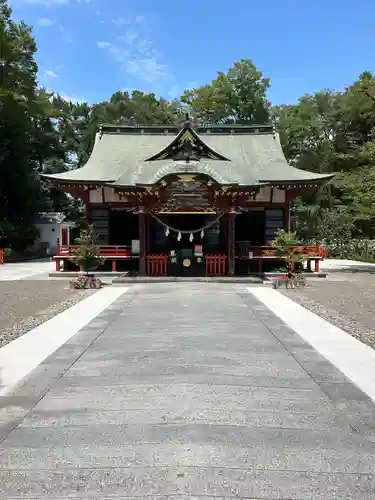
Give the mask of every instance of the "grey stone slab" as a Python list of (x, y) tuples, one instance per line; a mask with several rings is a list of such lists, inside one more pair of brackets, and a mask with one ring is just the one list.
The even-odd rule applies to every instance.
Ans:
[[(227, 335), (215, 336), (215, 338), (205, 337), (197, 337), (190, 339), (186, 336), (180, 336), (180, 338), (170, 335), (166, 338), (160, 338), (150, 339), (149, 335), (141, 338), (137, 337), (122, 336), (118, 338), (111, 337), (110, 344), (112, 348), (120, 349), (129, 354), (155, 350), (174, 351), (204, 351), (221, 353), (225, 352), (234, 356), (246, 352), (250, 354), (271, 355), (282, 355), (287, 356), (289, 352), (279, 343), (275, 343), (272, 339), (262, 336), (258, 338), (246, 338), (229, 340)], [(93, 351), (98, 351), (108, 348), (108, 340), (106, 338), (98, 340), (95, 344)]]
[(370, 414), (356, 413), (350, 417), (350, 425), (353, 430), (359, 433), (366, 438), (366, 440), (371, 442), (375, 444), (375, 412), (371, 412)]
[(13, 470), (27, 470), (34, 469), (36, 463), (40, 469), (53, 470), (61, 470), (67, 468), (125, 467), (129, 468), (144, 467), (219, 467), (224, 469), (265, 470), (303, 471), (317, 473), (324, 473), (373, 474), (375, 467), (373, 453), (361, 451), (360, 457), (357, 450), (348, 451), (343, 448), (325, 449), (313, 448), (309, 450), (288, 446), (284, 448), (267, 446), (251, 447), (226, 446), (190, 443), (156, 444), (145, 443), (139, 446), (115, 444), (110, 447), (106, 447), (94, 445), (77, 447), (72, 445), (66, 448), (29, 448), (25, 446), (0, 451), (0, 469)]
[(347, 377), (339, 370), (325, 359), (321, 360), (308, 359), (304, 360), (300, 360), (301, 367), (312, 379), (318, 383), (325, 382), (344, 383), (348, 381)]
[(307, 389), (316, 389), (316, 383), (309, 377), (295, 377), (290, 379), (282, 377), (262, 377), (241, 375), (220, 374), (200, 372), (198, 366), (195, 370), (190, 370), (184, 369), (180, 370), (176, 368), (173, 373), (163, 374), (149, 372), (139, 374), (103, 376), (88, 376), (84, 375), (66, 376), (60, 379), (58, 383), (58, 388), (67, 387), (85, 387), (90, 388), (102, 386), (125, 385), (148, 385), (153, 383), (158, 385), (183, 384), (193, 384), (238, 386), (259, 387), (269, 387)]
[[(202, 500), (203, 497), (206, 500), (217, 500), (218, 497), (214, 497), (205, 495), (202, 497), (201, 495), (197, 496), (176, 495), (169, 495), (165, 496), (163, 495), (131, 496), (118, 496), (116, 493), (115, 500)], [(88, 497), (76, 496), (63, 497), (59, 496), (53, 496), (54, 499), (59, 500), (73, 500), (78, 498), (82, 499), (99, 500), (107, 500), (112, 497), (104, 496), (92, 496)], [(30, 500), (49, 500), (52, 498), (50, 496), (46, 497), (37, 497), (39, 498), (31, 497), (26, 497)], [(220, 500), (237, 500), (241, 497), (230, 497), (226, 496), (224, 497), (220, 497)], [(15, 500), (20, 497), (7, 497), (7, 500)], [(246, 500), (260, 500), (258, 499), (246, 497)], [(273, 500), (271, 499), (264, 499), (262, 500)]]
[(375, 411), (375, 406), (371, 399), (356, 386), (352, 383), (348, 382), (344, 383), (320, 382), (319, 386), (334, 404), (340, 403), (349, 400), (351, 401), (368, 403), (370, 405), (374, 405), (374, 409)]
[[(122, 350), (116, 349), (116, 345), (112, 351), (110, 341), (107, 348), (108, 350), (104, 352), (99, 348), (86, 351), (80, 358), (80, 362), (84, 362), (88, 360), (95, 359), (99, 361), (109, 359), (115, 359), (126, 362), (135, 361), (144, 361), (149, 362), (150, 359), (162, 362), (175, 360), (177, 362), (198, 362), (224, 365), (248, 366), (246, 365), (261, 364), (277, 365), (283, 368), (290, 367), (301, 370), (301, 368), (294, 358), (288, 353), (283, 352), (279, 353), (275, 352), (237, 352), (221, 350), (215, 350), (213, 346), (211, 349), (201, 350), (188, 349), (184, 350), (178, 349), (158, 349), (132, 350), (132, 346), (128, 344), (129, 350), (125, 348)], [(74, 347), (73, 352), (79, 352), (78, 348)]]
[(246, 411), (242, 409), (216, 408), (210, 408), (204, 409), (198, 406), (194, 408), (177, 408), (172, 411), (167, 411), (154, 408), (152, 412), (145, 410), (119, 410), (113, 411), (99, 410), (95, 411), (86, 409), (80, 410), (67, 410), (33, 411), (21, 422), (20, 427), (54, 427), (67, 426), (118, 425), (189, 424), (224, 425), (232, 425), (254, 427), (264, 427), (294, 429), (339, 430), (346, 432), (350, 429), (348, 422), (343, 412), (329, 412), (317, 414), (266, 411)]
[(286, 411), (306, 413), (315, 413), (333, 411), (328, 399), (320, 390), (302, 389), (268, 388), (237, 387), (233, 386), (175, 385), (152, 385), (140, 386), (114, 386), (98, 387), (92, 390), (77, 387), (65, 388), (54, 387), (49, 393), (36, 407), (39, 410), (64, 409), (80, 409), (84, 408), (113, 410), (120, 409), (162, 409), (170, 410), (178, 407), (192, 408), (199, 406), (204, 409), (211, 408), (239, 408), (251, 411)]
[(142, 468), (80, 469), (60, 470), (4, 471), (0, 472), (0, 498), (27, 498), (48, 496), (95, 497), (99, 495), (108, 497), (162, 495), (208, 496), (219, 497), (228, 496), (263, 499), (284, 499), (337, 500), (342, 498), (354, 500), (374, 500), (375, 480), (374, 475), (362, 474), (332, 474), (284, 471), (275, 471), (234, 469), (183, 467), (178, 468)]
[(101, 376), (105, 377), (117, 375), (137, 375), (159, 373), (160, 375), (175, 374), (201, 374), (214, 375), (219, 373), (223, 376), (277, 377), (292, 379), (293, 378), (308, 378), (308, 375), (298, 366), (289, 366), (286, 362), (283, 367), (275, 360), (270, 360), (267, 362), (257, 362), (255, 359), (253, 363), (235, 365), (209, 362), (195, 362), (192, 360), (188, 363), (178, 359), (171, 359), (169, 365), (166, 360), (159, 357), (158, 359), (150, 358), (142, 363), (137, 359), (131, 359), (126, 361), (113, 357), (113, 359), (103, 361), (101, 360), (91, 360), (81, 359), (77, 362), (69, 373), (73, 376), (79, 375), (96, 376)]
[(189, 466), (255, 469), (290, 470), (321, 472), (374, 473), (375, 467), (374, 446), (370, 443), (364, 443), (362, 437), (353, 432), (333, 431), (322, 431), (239, 427), (196, 424), (179, 426), (167, 425), (152, 426), (106, 425), (77, 428), (71, 427), (18, 429), (13, 432), (9, 440), (3, 442), (0, 454), (0, 468), (11, 468), (16, 469), (33, 468), (37, 462), (40, 468), (47, 469), (55, 467), (123, 467), (140, 466), (153, 467), (157, 466), (176, 467), (180, 465)]

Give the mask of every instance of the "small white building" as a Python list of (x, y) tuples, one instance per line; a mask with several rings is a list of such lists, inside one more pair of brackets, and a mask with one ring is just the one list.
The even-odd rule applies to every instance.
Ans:
[(75, 226), (75, 224), (67, 220), (65, 214), (58, 212), (50, 212), (46, 213), (39, 213), (36, 218), (35, 225), (39, 232), (39, 236), (34, 243), (34, 247), (45, 247), (47, 255), (54, 255), (56, 252), (56, 247), (57, 243), (64, 245), (69, 245), (71, 241), (70, 234), (71, 229)]

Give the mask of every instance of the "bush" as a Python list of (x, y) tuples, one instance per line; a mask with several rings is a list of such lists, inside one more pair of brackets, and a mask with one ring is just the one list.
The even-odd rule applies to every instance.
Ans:
[(287, 270), (293, 269), (297, 272), (301, 272), (303, 269), (303, 263), (306, 259), (305, 255), (300, 253), (293, 247), (301, 245), (301, 242), (297, 236), (295, 232), (288, 232), (282, 229), (278, 229), (275, 239), (271, 243), (272, 246), (277, 249), (277, 253), (282, 257), (283, 265), (281, 266)]
[(74, 250), (74, 254), (70, 260), (75, 264), (79, 266), (81, 270), (87, 272), (103, 263), (103, 260), (100, 256), (100, 247), (95, 244), (95, 240), (92, 225), (89, 228), (81, 230), (79, 238), (75, 241), (80, 245)]
[(361, 239), (350, 239), (345, 242), (341, 241), (324, 241), (327, 253), (327, 258), (335, 258), (361, 261), (368, 262), (375, 262), (375, 240)]

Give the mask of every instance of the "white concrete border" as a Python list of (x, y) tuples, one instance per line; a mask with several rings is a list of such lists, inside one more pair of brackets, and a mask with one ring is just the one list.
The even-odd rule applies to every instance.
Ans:
[(311, 312), (275, 290), (267, 288), (248, 287), (248, 291), (268, 308), (341, 371), (366, 394), (375, 401), (375, 350), (367, 346), (344, 331)]
[(0, 391), (0, 396), (4, 396), (16, 384), (43, 361), (78, 332), (82, 328), (92, 320), (125, 292), (129, 287), (108, 287), (101, 290), (81, 301), (65, 311), (59, 314), (6, 345), (0, 349), (0, 383), (3, 387)]

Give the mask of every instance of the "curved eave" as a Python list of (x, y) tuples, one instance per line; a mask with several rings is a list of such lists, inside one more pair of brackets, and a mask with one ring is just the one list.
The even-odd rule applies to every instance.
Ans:
[(293, 180), (279, 180), (259, 181), (262, 182), (266, 182), (267, 184), (283, 188), (300, 187), (309, 187), (320, 186), (330, 181), (336, 174), (329, 174), (327, 175), (322, 175), (321, 177), (305, 179)]
[(40, 176), (52, 183), (56, 185), (67, 186), (78, 186), (76, 185), (85, 186), (98, 186), (98, 185), (102, 186), (113, 183), (115, 181), (112, 179), (91, 180), (75, 179), (68, 179), (58, 176), (60, 174), (40, 174)]
[[(267, 186), (273, 184), (269, 182), (259, 183), (248, 185), (244, 185), (237, 183), (222, 183), (215, 181), (216, 185), (221, 188), (225, 188), (228, 190), (233, 189), (231, 190), (246, 189), (255, 189)], [(137, 183), (133, 186), (117, 184), (113, 183), (109, 185), (115, 189), (121, 190), (124, 189), (130, 189), (136, 187), (142, 189), (148, 189), (154, 186), (160, 182), (159, 180), (157, 183), (148, 183), (150, 184), (142, 183)]]

